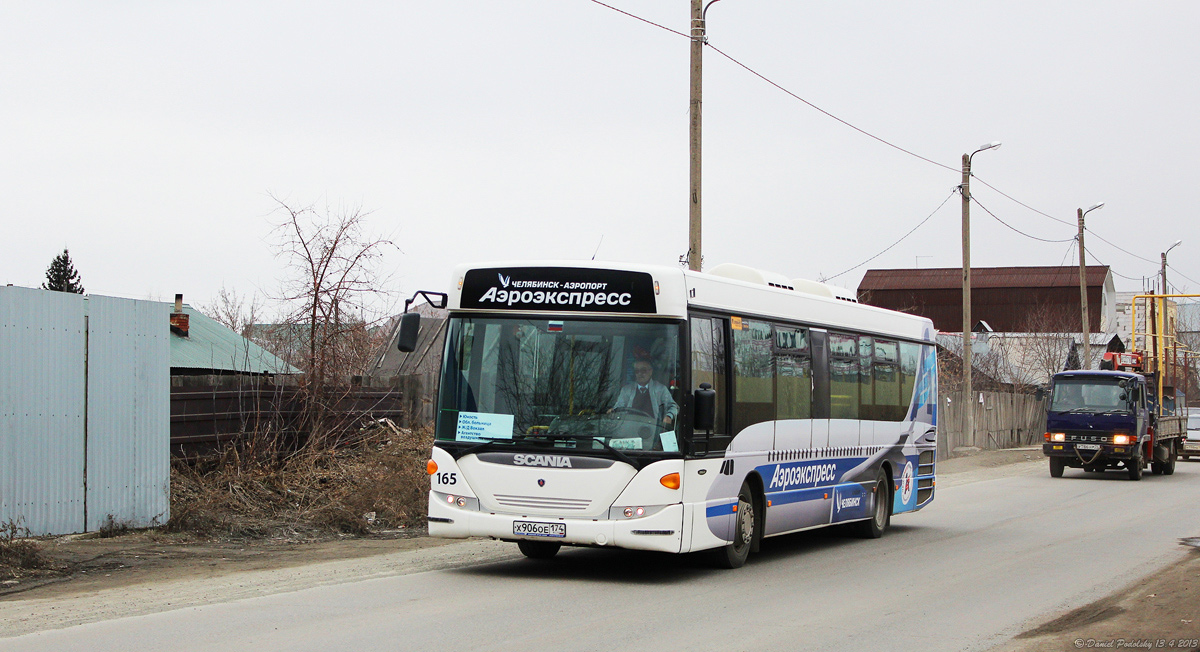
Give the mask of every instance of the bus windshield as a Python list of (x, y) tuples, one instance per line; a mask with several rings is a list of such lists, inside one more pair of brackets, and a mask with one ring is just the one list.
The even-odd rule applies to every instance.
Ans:
[(1126, 388), (1120, 386), (1118, 379), (1074, 378), (1055, 379), (1049, 411), (1054, 412), (1131, 412), (1131, 407)]
[(450, 321), (441, 382), (436, 438), (445, 441), (483, 442), (497, 440), (550, 442), (556, 447), (582, 449), (612, 449), (679, 452), (675, 431), (680, 409), (679, 354), (679, 322), (649, 321), (633, 322), (566, 319), (494, 318), (454, 317)]

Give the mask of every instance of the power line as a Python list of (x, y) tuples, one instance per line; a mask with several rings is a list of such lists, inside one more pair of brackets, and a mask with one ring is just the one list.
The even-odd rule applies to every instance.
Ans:
[(1100, 240), (1121, 251), (1131, 256), (1148, 263), (1158, 265), (1159, 262), (1135, 254), (1121, 247), (1097, 234), (1085, 226), (1085, 230), (1093, 235)]
[(594, 3), (622, 14), (626, 16), (672, 33), (690, 39), (689, 35), (675, 30), (628, 12), (607, 4), (598, 0), (590, 0)]
[[(961, 172), (958, 168), (952, 167), (916, 153), (873, 134), (837, 116), (796, 94), (711, 44), (706, 40), (704, 44), (726, 59), (775, 88), (811, 108), (845, 126), (884, 145), (920, 160), (952, 172)], [(979, 183), (1028, 210), (1056, 222), (1069, 226), (1075, 226), (1072, 222), (1059, 218), (1038, 209), (1008, 194), (982, 179), (972, 174), (973, 178)], [(690, 39), (690, 35), (667, 27), (597, 0), (589, 0), (593, 3), (676, 35)], [(1085, 229), (1095, 237), (1126, 254), (1143, 261), (1153, 264), (1157, 262), (1133, 253), (1113, 243), (1085, 227)], [(1067, 242), (1067, 240), (1048, 240), (1026, 234), (999, 219), (980, 204), (981, 208), (995, 219), (1016, 232), (1036, 240), (1047, 242)]]
[(707, 44), (711, 49), (743, 69), (793, 98), (828, 117), (860, 133), (885, 145), (923, 161), (953, 172), (960, 172), (957, 168), (951, 167), (915, 153), (911, 151), (864, 130), (833, 114), (792, 92), (712, 45)]
[(1033, 212), (1048, 218), (1054, 221), (1070, 226), (1075, 226), (1073, 223), (1053, 216), (1037, 209), (1019, 200), (1004, 192), (982, 179), (976, 176), (972, 172), (972, 177), (978, 182), (996, 192), (1002, 196)]
[(1168, 263), (1167, 267), (1171, 269), (1174, 273), (1179, 275), (1195, 284), (1200, 285), (1200, 283), (1184, 274), (1174, 267)]
[(1119, 277), (1128, 280), (1141, 282), (1145, 280), (1145, 277), (1137, 278), (1124, 275), (1117, 272), (1110, 266), (1104, 263), (1099, 258), (1095, 256), (1093, 252), (1085, 246), (1085, 253), (1093, 258), (1098, 264), (1109, 267), (1110, 272)]
[(857, 265), (832, 276), (824, 277), (822, 281), (828, 281), (841, 276), (863, 266), (892, 249), (927, 222), (953, 197), (957, 190), (952, 190), (950, 194), (944, 199), (938, 207), (919, 223), (893, 243), (881, 251), (867, 259)]
[(1041, 238), (1024, 232), (1016, 228), (999, 218), (982, 204), (972, 195), (971, 201), (977, 205), (994, 219), (1003, 225), (1017, 233), (1026, 237), (1043, 242), (1052, 243), (1056, 243), (1069, 242), (1074, 240), (1074, 238), (1057, 240)]
[[(826, 116), (855, 131), (887, 146), (913, 157), (944, 169), (954, 172), (960, 172), (957, 168), (951, 167), (911, 151), (873, 134), (835, 115), (798, 95), (753, 69), (716, 47), (706, 40), (704, 44), (720, 55), (768, 84)], [(672, 33), (690, 39), (691, 36), (645, 19), (597, 0), (590, 0), (591, 2)]]
[(1070, 255), (1074, 250), (1076, 240), (1072, 239), (1071, 243), (1068, 247), (1066, 252), (1062, 260), (1060, 263), (1059, 267), (1065, 266), (1065, 262)]

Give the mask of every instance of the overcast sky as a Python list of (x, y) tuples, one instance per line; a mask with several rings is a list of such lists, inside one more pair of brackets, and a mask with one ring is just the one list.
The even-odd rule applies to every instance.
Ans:
[[(397, 243), (380, 268), (398, 295), (447, 287), (453, 264), (482, 259), (592, 258), (675, 265), (688, 246), (688, 40), (586, 0), (371, 2), (1, 2), (0, 7), (0, 283), (38, 286), (51, 259), (67, 246), (90, 293), (207, 303), (222, 286), (243, 294), (276, 292), (285, 268), (272, 247), (278, 197), (296, 206), (369, 211), (368, 229)], [(1200, 76), (1200, 2), (1186, 1), (798, 2), (794, 0), (724, 0), (708, 10), (709, 43), (781, 86), (861, 129), (952, 169), (914, 158), (835, 122), (706, 48), (704, 63), (704, 253), (706, 267), (730, 261), (813, 279), (837, 274), (882, 251), (951, 199), (908, 239), (867, 264), (830, 281), (854, 289), (867, 268), (960, 266), (960, 156), (991, 140), (1004, 145), (974, 158), (976, 200), (1008, 224), (1048, 243), (1017, 234), (976, 207), (971, 214), (974, 266), (1078, 264), (1072, 245), (1076, 208), (1107, 202), (1088, 216), (1090, 262), (1112, 265), (1118, 290), (1140, 290), (1171, 243), (1169, 282), (1181, 289), (1200, 292), (1200, 194)], [(608, 3), (677, 31), (687, 32), (689, 0), (612, 0)], [(1067, 224), (1036, 214), (981, 185), (979, 179)]]

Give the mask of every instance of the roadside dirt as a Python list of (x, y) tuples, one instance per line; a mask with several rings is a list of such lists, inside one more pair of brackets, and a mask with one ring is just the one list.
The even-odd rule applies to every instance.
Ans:
[(1183, 559), (1102, 599), (1071, 611), (1042, 625), (1025, 632), (990, 652), (1033, 652), (1090, 649), (1157, 649), (1200, 650), (1200, 549), (1193, 548)]
[[(61, 570), (54, 577), (27, 577), (0, 582), (0, 637), (124, 616), (372, 577), (517, 557), (514, 547), (489, 541), (454, 542), (427, 538), (422, 530), (376, 530), (365, 536), (334, 535), (318, 540), (296, 537), (232, 540), (203, 540), (184, 534), (144, 531), (103, 538), (92, 535), (63, 536), (42, 541), (45, 553)], [(1116, 639), (1188, 642), (1200, 635), (1200, 554), (1199, 550), (1182, 557), (1181, 561), (1102, 600), (1070, 612), (995, 649), (999, 652), (1076, 649), (1075, 640), (1117, 647)], [(1038, 448), (997, 451), (963, 451), (960, 457), (939, 461), (939, 488), (1009, 476), (1045, 472), (1045, 462)], [(1200, 642), (1181, 648), (1200, 650)]]
[(444, 545), (450, 541), (428, 538), (422, 530), (380, 530), (364, 536), (335, 535), (322, 539), (286, 539), (202, 540), (187, 534), (167, 533), (156, 530), (140, 531), (104, 538), (94, 534), (61, 536), (42, 541), (43, 553), (58, 569), (58, 573), (0, 582), (0, 601), (28, 598), (52, 598), (138, 584), (202, 578), (216, 578), (242, 572), (281, 569), (336, 560), (346, 560)]

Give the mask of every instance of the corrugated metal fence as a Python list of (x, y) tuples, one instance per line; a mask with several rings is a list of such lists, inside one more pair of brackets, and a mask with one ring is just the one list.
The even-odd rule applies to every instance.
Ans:
[(0, 523), (12, 523), (37, 535), (94, 531), (110, 523), (143, 528), (166, 521), (169, 516), (169, 304), (63, 293), (14, 287), (0, 287)]
[(952, 457), (956, 448), (973, 447), (986, 450), (1018, 447), (1040, 444), (1044, 430), (1046, 404), (1028, 393), (975, 392), (974, 400), (969, 402), (975, 412), (975, 432), (968, 436), (964, 436), (962, 426), (964, 402), (962, 392), (944, 392), (939, 397), (938, 428), (938, 458)]

